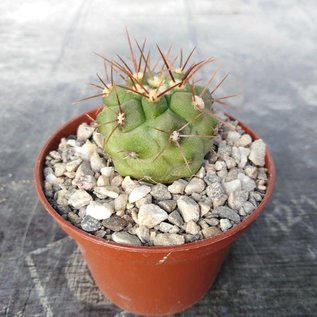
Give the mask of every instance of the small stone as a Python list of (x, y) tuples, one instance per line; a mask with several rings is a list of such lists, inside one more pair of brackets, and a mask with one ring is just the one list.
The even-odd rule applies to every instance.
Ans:
[(113, 241), (118, 243), (132, 245), (140, 246), (141, 245), (141, 241), (138, 238), (138, 237), (127, 232), (116, 232), (111, 235)]
[(252, 140), (251, 136), (248, 134), (244, 134), (235, 142), (235, 146), (238, 147), (246, 147), (251, 144)]
[(81, 222), (81, 218), (75, 213), (71, 211), (67, 214), (67, 219), (74, 225), (78, 226)]
[(207, 174), (204, 179), (204, 180), (208, 185), (209, 186), (210, 186), (215, 183), (220, 183), (221, 181), (220, 177), (215, 174)]
[(94, 127), (87, 125), (87, 123), (83, 123), (79, 125), (77, 131), (77, 139), (80, 141), (85, 141), (91, 137), (95, 129)]
[(178, 234), (162, 233), (158, 233), (154, 238), (154, 245), (158, 246), (160, 245), (165, 246), (176, 245), (180, 245), (185, 243), (185, 240), (183, 236)]
[(149, 194), (147, 194), (147, 195), (139, 200), (136, 201), (135, 204), (137, 208), (140, 208), (142, 205), (147, 204), (151, 204), (152, 202), (152, 196)]
[(203, 229), (210, 227), (209, 226), (209, 224), (204, 220), (206, 219), (202, 219), (198, 221), (198, 223), (202, 230)]
[(93, 134), (93, 140), (99, 148), (103, 149), (104, 147), (104, 136), (102, 134), (95, 131)]
[(97, 184), (98, 188), (100, 186), (108, 186), (110, 185), (110, 181), (109, 178), (103, 175), (101, 175), (98, 177)]
[(152, 228), (168, 218), (168, 214), (162, 209), (156, 205), (152, 204), (145, 204), (144, 206), (143, 204), (139, 210), (138, 217), (138, 224), (150, 228)]
[(205, 218), (206, 223), (211, 226), (217, 226), (219, 224), (219, 220), (216, 218)]
[(179, 226), (179, 227), (183, 225), (184, 222), (183, 219), (180, 214), (177, 210), (174, 210), (170, 215), (169, 213), (168, 220), (168, 221), (175, 225)]
[(103, 204), (97, 202), (91, 201), (93, 202), (90, 202), (86, 209), (86, 215), (89, 215), (94, 218), (100, 220), (106, 219), (110, 217), (114, 211), (114, 209), (112, 205), (108, 204), (107, 203)]
[(237, 210), (247, 201), (248, 197), (248, 192), (243, 190), (238, 190), (236, 191), (231, 193), (228, 198), (228, 204), (230, 208)]
[(259, 139), (251, 143), (251, 152), (250, 150), (249, 160), (258, 166), (264, 166), (265, 164), (265, 156), (266, 146), (263, 140)]
[(215, 207), (223, 205), (226, 201), (227, 200), (227, 196), (225, 193), (224, 187), (223, 187), (221, 183), (218, 183), (216, 182), (209, 185), (206, 190), (207, 195), (211, 198), (214, 206)]
[[(91, 168), (89, 163), (87, 162), (82, 162), (78, 167), (76, 171), (76, 178), (78, 178), (83, 175), (89, 175), (94, 176), (94, 173)], [(66, 164), (66, 168), (67, 170), (67, 166)]]
[(106, 166), (102, 168), (101, 167), (100, 171), (102, 175), (108, 178), (112, 178), (114, 174), (114, 168), (110, 166)]
[(227, 167), (225, 162), (223, 161), (218, 161), (215, 163), (215, 167), (216, 171), (218, 171), (225, 170)]
[(167, 200), (172, 198), (172, 196), (170, 192), (168, 190), (167, 186), (163, 184), (156, 184), (158, 185), (154, 185), (151, 190), (151, 194), (153, 197), (155, 199), (159, 201), (162, 200)]
[(158, 205), (162, 208), (169, 213), (173, 211), (176, 208), (177, 204), (175, 200), (160, 200), (162, 201), (158, 201)]
[(220, 227), (223, 232), (224, 232), (231, 228), (232, 226), (231, 222), (227, 219), (221, 219), (220, 222)]
[(198, 178), (203, 179), (205, 176), (206, 172), (204, 167), (202, 166), (198, 171), (196, 174), (196, 178), (197, 176)]
[(70, 195), (68, 203), (75, 208), (78, 209), (82, 207), (87, 205), (93, 200), (90, 194), (88, 194), (85, 190), (79, 189), (80, 190), (76, 190)]
[(232, 157), (239, 166), (240, 162), (241, 157), (239, 148), (234, 146), (233, 148), (232, 146)]
[(159, 230), (164, 233), (168, 233), (173, 227), (173, 225), (169, 223), (165, 222), (161, 222), (159, 225)]
[(54, 196), (54, 198), (56, 202), (59, 206), (67, 206), (68, 204), (69, 195), (70, 195), (69, 191), (65, 189), (64, 189), (57, 191)]
[(168, 191), (173, 194), (183, 194), (185, 188), (188, 183), (188, 182), (182, 179), (180, 179), (175, 181), (169, 186), (168, 187)]
[(102, 225), (107, 228), (115, 232), (123, 230), (128, 224), (128, 223), (126, 220), (121, 217), (114, 215), (109, 218), (102, 221)]
[(229, 170), (228, 174), (225, 179), (226, 182), (229, 182), (234, 180), (237, 179), (239, 171), (239, 169), (237, 168), (231, 168), (233, 169)]
[(197, 202), (199, 202), (200, 201), (202, 196), (201, 195), (201, 194), (196, 193), (192, 193), (190, 197), (196, 201)]
[(201, 229), (199, 225), (198, 225), (192, 220), (190, 221), (186, 224), (186, 228), (185, 231), (190, 234), (193, 234), (194, 235), (199, 233), (200, 229)]
[(99, 230), (97, 231), (93, 234), (97, 237), (104, 238), (106, 236), (107, 232), (103, 230)]
[(82, 219), (81, 224), (81, 226), (83, 230), (89, 232), (93, 232), (99, 230), (101, 227), (101, 223), (96, 219), (88, 215), (87, 215)]
[(239, 149), (240, 155), (240, 160), (239, 165), (238, 163), (239, 168), (244, 168), (246, 165), (248, 161), (248, 156), (250, 152), (251, 151), (247, 148), (241, 147), (237, 148)]
[(236, 165), (236, 161), (231, 157), (225, 157), (224, 160), (226, 164), (228, 170), (229, 170), (235, 167)]
[(213, 213), (218, 215), (222, 218), (225, 218), (234, 221), (235, 223), (239, 223), (241, 221), (240, 218), (240, 217), (236, 211), (228, 207), (224, 206), (219, 206), (221, 207), (217, 207), (213, 212)]
[(170, 229), (169, 233), (179, 233), (180, 232), (180, 228), (176, 225), (172, 225), (174, 226)]
[(190, 195), (193, 193), (200, 193), (204, 190), (206, 186), (205, 182), (202, 179), (195, 177), (191, 179), (191, 180), (188, 184), (185, 189), (185, 193), (189, 195)]
[(101, 169), (105, 167), (105, 165), (103, 161), (97, 152), (93, 152), (90, 158), (90, 163), (91, 167), (94, 172), (100, 172)]
[(219, 158), (224, 159), (226, 157), (230, 156), (231, 154), (231, 146), (228, 146), (226, 141), (222, 140), (222, 142), (221, 140), (218, 146), (218, 150), (217, 155), (218, 153)]
[(140, 226), (135, 229), (135, 232), (139, 239), (144, 243), (146, 243), (150, 241), (150, 233), (149, 228), (148, 228), (144, 226)]
[(223, 187), (224, 185), (225, 192), (226, 190), (227, 195), (229, 195), (233, 192), (237, 190), (240, 190), (241, 188), (241, 181), (238, 179), (234, 179), (236, 180), (233, 180), (229, 182), (224, 182)]
[(255, 206), (251, 203), (248, 201), (246, 201), (239, 209), (239, 213), (250, 214), (255, 210)]
[(77, 147), (76, 150), (76, 152), (79, 153), (84, 160), (89, 161), (94, 152), (95, 153), (96, 153), (97, 147), (96, 145), (88, 141), (81, 147)]
[(101, 187), (95, 186), (94, 189), (94, 193), (98, 198), (103, 199), (108, 197), (112, 198), (116, 198), (118, 197), (120, 192), (119, 188), (112, 186), (105, 186)]
[(59, 177), (63, 175), (66, 170), (66, 164), (64, 163), (58, 163), (54, 165), (54, 168), (55, 176)]
[(117, 187), (121, 186), (121, 185), (123, 181), (123, 179), (121, 175), (116, 175), (116, 176), (112, 178), (110, 182), (111, 186), (113, 186)]
[(177, 200), (177, 205), (183, 218), (185, 222), (188, 222), (192, 220), (197, 221), (198, 221), (200, 214), (200, 209), (198, 204), (192, 199), (186, 196), (183, 196)]
[(241, 181), (242, 189), (248, 191), (252, 191), (256, 188), (256, 184), (255, 181), (246, 175), (242, 173), (239, 173), (238, 175), (238, 179)]
[(268, 179), (266, 171), (268, 171), (264, 168), (258, 168), (258, 173), (257, 177), (258, 179), (267, 181)]
[(149, 193), (151, 192), (151, 187), (144, 185), (140, 185), (142, 186), (135, 187), (131, 192), (129, 195), (129, 203), (133, 203), (139, 200), (144, 197)]
[(240, 135), (237, 131), (229, 131), (227, 135), (226, 141), (227, 141), (229, 145), (233, 145), (234, 144), (239, 140), (241, 136)]
[(54, 172), (52, 168), (50, 167), (45, 167), (43, 171), (43, 173), (46, 179), (46, 175), (47, 176), (51, 174), (55, 175), (54, 174)]
[(203, 233), (204, 238), (209, 238), (217, 235), (223, 232), (217, 227), (209, 227), (207, 228), (206, 228), (202, 230), (202, 235)]
[(200, 201), (199, 204), (200, 208), (200, 212), (201, 216), (202, 217), (208, 213), (211, 208), (211, 204), (209, 204), (205, 202)]
[(57, 151), (50, 151), (49, 154), (52, 158), (56, 160), (60, 160), (62, 159), (60, 153)]
[(58, 185), (58, 178), (52, 173), (47, 175), (46, 174), (45, 180), (50, 184), (54, 185)]
[(127, 188), (131, 186), (136, 186), (136, 183), (129, 177), (131, 176), (126, 176), (123, 180), (121, 185), (124, 191), (126, 191)]
[(91, 175), (82, 175), (79, 177), (74, 179), (73, 181), (73, 185), (77, 186), (78, 188), (90, 191), (91, 190), (96, 186), (96, 179)]
[(257, 178), (258, 170), (255, 166), (247, 165), (249, 166), (246, 166), (244, 170), (246, 175), (251, 178), (254, 179), (256, 179)]

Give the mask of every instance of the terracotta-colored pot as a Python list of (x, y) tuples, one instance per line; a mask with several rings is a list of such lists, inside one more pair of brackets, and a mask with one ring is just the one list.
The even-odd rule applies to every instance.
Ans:
[[(130, 312), (142, 315), (153, 316), (167, 315), (180, 312), (191, 306), (201, 299), (213, 283), (219, 271), (231, 245), (240, 235), (259, 215), (267, 203), (272, 193), (275, 181), (275, 169), (271, 153), (267, 149), (266, 156), (266, 166), (268, 170), (268, 187), (264, 199), (254, 212), (240, 223), (226, 232), (214, 237), (178, 246), (159, 247), (131, 246), (109, 242), (80, 230), (64, 219), (53, 209), (44, 195), (43, 186), (43, 169), (46, 155), (52, 150), (56, 149), (61, 139), (75, 133), (79, 124), (83, 122), (90, 122), (85, 113), (69, 122), (55, 133), (45, 144), (36, 160), (34, 175), (36, 191), (42, 204), (52, 217), (56, 220), (63, 230), (76, 241), (85, 259), (89, 269), (97, 285), (107, 298), (120, 307)], [(240, 123), (244, 130), (256, 140), (260, 137), (244, 124)], [(87, 113), (94, 118), (96, 109)]]

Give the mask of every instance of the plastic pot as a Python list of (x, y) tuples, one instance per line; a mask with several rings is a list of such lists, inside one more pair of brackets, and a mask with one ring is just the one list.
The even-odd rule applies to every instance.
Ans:
[[(167, 315), (181, 312), (194, 304), (201, 299), (213, 283), (232, 244), (240, 235), (262, 212), (272, 193), (275, 181), (275, 167), (270, 151), (266, 151), (266, 166), (268, 170), (268, 185), (266, 194), (262, 202), (252, 214), (246, 218), (242, 222), (226, 232), (214, 237), (178, 246), (158, 247), (132, 246), (109, 242), (80, 230), (64, 219), (53, 209), (44, 195), (43, 186), (43, 169), (46, 155), (52, 150), (56, 150), (61, 138), (75, 133), (79, 124), (83, 122), (90, 122), (85, 113), (70, 121), (60, 129), (47, 141), (37, 158), (35, 166), (34, 177), (36, 190), (41, 202), (50, 215), (54, 218), (63, 230), (75, 240), (79, 247), (94, 279), (101, 292), (115, 304), (128, 311), (139, 315), (156, 316)], [(244, 130), (251, 135), (253, 139), (259, 139), (258, 135), (244, 124), (240, 123)], [(88, 112), (91, 117), (95, 117), (96, 109)]]

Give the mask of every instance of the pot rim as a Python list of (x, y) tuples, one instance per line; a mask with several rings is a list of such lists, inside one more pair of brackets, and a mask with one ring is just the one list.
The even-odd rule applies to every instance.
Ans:
[[(79, 115), (65, 123), (62, 127), (55, 131), (51, 137), (47, 140), (37, 156), (34, 168), (34, 184), (36, 192), (42, 204), (49, 213), (62, 227), (66, 227), (76, 235), (81, 235), (84, 239), (94, 243), (106, 246), (110, 248), (132, 252), (155, 253), (184, 251), (209, 246), (207, 245), (216, 244), (221, 241), (229, 238), (237, 234), (254, 222), (263, 210), (272, 195), (275, 183), (276, 173), (275, 165), (270, 151), (266, 143), (265, 166), (268, 171), (268, 177), (267, 190), (263, 199), (256, 209), (240, 223), (227, 231), (212, 237), (180, 245), (164, 246), (138, 246), (122, 244), (100, 238), (86, 232), (76, 227), (62, 217), (51, 205), (48, 201), (44, 193), (43, 186), (43, 171), (42, 167), (46, 156), (50, 150), (51, 145), (62, 131), (70, 125), (74, 124), (78, 121), (87, 122), (87, 114), (94, 117), (97, 109), (93, 109)], [(261, 138), (259, 135), (253, 131), (250, 127), (239, 120), (237, 120), (239, 124), (247, 133), (251, 135), (253, 141)], [(232, 119), (236, 120), (236, 118), (227, 114)]]

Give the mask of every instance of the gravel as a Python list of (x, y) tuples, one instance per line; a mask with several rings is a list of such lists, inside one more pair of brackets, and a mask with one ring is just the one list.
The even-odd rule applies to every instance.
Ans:
[(175, 180), (171, 185), (159, 184), (150, 184), (143, 181), (137, 181), (128, 176), (123, 177), (116, 172), (111, 160), (103, 153), (104, 137), (95, 130), (95, 122), (90, 125), (84, 123), (78, 127), (76, 136), (61, 139), (58, 149), (48, 154), (43, 172), (45, 178), (44, 187), (45, 193), (56, 210), (66, 219), (79, 228), (103, 239), (130, 245), (178, 245), (216, 236), (240, 223), (254, 211), (262, 200), (266, 190), (268, 177), (265, 165), (265, 156), (266, 146), (262, 140), (253, 141), (250, 135), (246, 134), (236, 122), (230, 122), (226, 115), (220, 114), (228, 124), (232, 126), (233, 131), (222, 125), (219, 129), (219, 133), (213, 140), (214, 148), (206, 157), (201, 167), (192, 178)]

